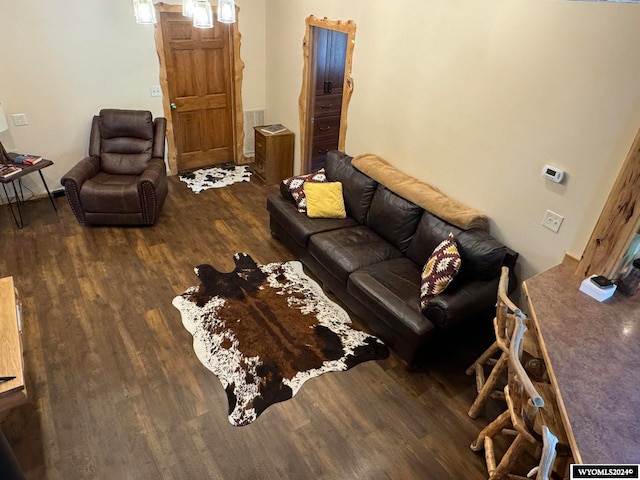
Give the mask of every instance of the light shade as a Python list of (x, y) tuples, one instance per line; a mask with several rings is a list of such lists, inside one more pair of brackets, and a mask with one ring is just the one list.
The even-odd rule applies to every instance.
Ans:
[(1, 102), (0, 104), (0, 132), (4, 132), (4, 131), (8, 130), (9, 127), (6, 118), (5, 113), (3, 109)]
[(235, 6), (234, 0), (219, 0), (218, 7), (218, 21), (222, 23), (236, 23)]
[(137, 24), (155, 24), (156, 20), (155, 11), (152, 0), (133, 0), (134, 12)]
[(192, 18), (194, 14), (195, 2), (195, 0), (183, 0), (182, 3), (182, 12), (183, 16), (189, 17)]
[(197, 28), (213, 28), (213, 11), (211, 6), (208, 0), (196, 0), (194, 9), (193, 22), (193, 26)]

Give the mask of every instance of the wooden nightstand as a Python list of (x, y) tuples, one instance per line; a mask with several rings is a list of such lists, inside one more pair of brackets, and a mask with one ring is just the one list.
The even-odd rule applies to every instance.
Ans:
[(260, 126), (254, 127), (255, 135), (255, 159), (254, 170), (256, 174), (266, 185), (273, 185), (293, 175), (294, 133), (289, 130), (273, 134), (266, 133), (262, 131)]

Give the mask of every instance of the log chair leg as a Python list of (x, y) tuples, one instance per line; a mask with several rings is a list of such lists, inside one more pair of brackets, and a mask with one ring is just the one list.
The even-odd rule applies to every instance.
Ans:
[(486, 400), (491, 394), (497, 384), (499, 378), (503, 371), (507, 367), (508, 353), (503, 352), (490, 374), (481, 390), (474, 401), (468, 412), (469, 417), (474, 418), (478, 416), (480, 410), (486, 401)]
[(515, 463), (523, 450), (529, 443), (527, 439), (522, 435), (518, 435), (511, 444), (494, 471), (490, 473), (489, 480), (498, 480), (507, 479)]
[(475, 372), (476, 366), (478, 364), (482, 365), (495, 355), (500, 349), (496, 341), (472, 364), (468, 367), (466, 371), (465, 370), (466, 375), (471, 376)]
[(480, 431), (476, 440), (472, 443), (470, 447), (473, 451), (478, 452), (484, 448), (484, 440), (486, 436), (492, 437), (501, 432), (504, 428), (510, 424), (511, 420), (510, 414), (508, 410), (506, 410), (493, 421)]

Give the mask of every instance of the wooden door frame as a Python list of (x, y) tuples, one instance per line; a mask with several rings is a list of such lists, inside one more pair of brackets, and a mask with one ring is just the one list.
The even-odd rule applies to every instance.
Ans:
[(314, 84), (315, 64), (311, 62), (312, 58), (312, 49), (314, 44), (313, 27), (317, 27), (341, 32), (347, 34), (347, 43), (341, 114), (338, 149), (344, 152), (347, 126), (347, 116), (348, 108), (353, 89), (352, 66), (353, 52), (355, 44), (356, 23), (351, 20), (345, 21), (334, 21), (326, 18), (320, 19), (312, 15), (306, 18), (306, 30), (303, 42), (303, 60), (304, 60), (301, 92), (299, 98), (300, 140), (301, 144), (300, 167), (300, 173), (306, 173), (311, 167), (311, 160), (309, 154), (312, 140), (309, 112), (313, 112), (314, 92), (310, 91)]
[[(229, 43), (232, 80), (231, 85), (233, 137), (234, 164), (241, 164), (247, 163), (243, 152), (244, 134), (242, 98), (242, 88), (244, 64), (240, 57), (241, 35), (237, 26), (238, 25), (237, 21), (230, 25), (231, 38)], [(154, 28), (154, 34), (157, 54), (159, 59), (160, 73), (160, 83), (162, 91), (162, 99), (164, 116), (167, 120), (167, 129), (166, 133), (168, 148), (168, 163), (170, 173), (175, 176), (178, 172), (177, 165), (177, 156), (176, 143), (172, 118), (167, 75), (167, 66), (161, 22), (159, 21)], [(158, 13), (182, 13), (182, 5), (161, 3), (154, 4)], [(236, 4), (236, 20), (239, 14), (239, 8)], [(213, 7), (217, 15), (217, 6)]]

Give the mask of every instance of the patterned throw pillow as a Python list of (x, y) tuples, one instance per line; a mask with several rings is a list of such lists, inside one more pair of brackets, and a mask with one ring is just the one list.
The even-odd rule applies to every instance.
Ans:
[(290, 177), (284, 180), (283, 183), (289, 190), (297, 205), (299, 213), (306, 213), (306, 199), (304, 191), (304, 186), (305, 182), (326, 182), (327, 180), (324, 168), (309, 174)]
[(421, 280), (421, 308), (424, 309), (429, 301), (434, 297), (446, 289), (458, 272), (462, 262), (453, 233), (449, 233), (448, 238), (442, 241), (435, 249), (427, 261), (422, 271)]

